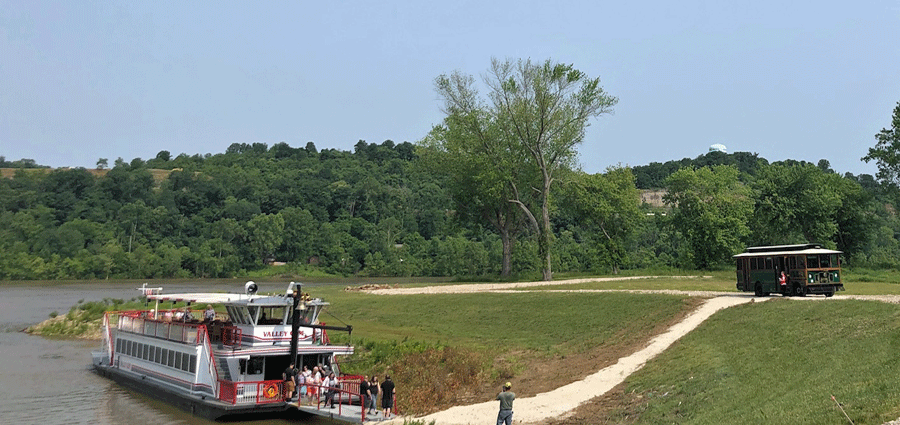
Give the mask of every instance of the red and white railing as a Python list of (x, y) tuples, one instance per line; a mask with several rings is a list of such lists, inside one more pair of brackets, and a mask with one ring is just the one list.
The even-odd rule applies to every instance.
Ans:
[(248, 404), (263, 404), (284, 402), (285, 399), (283, 393), (284, 389), (282, 380), (259, 381), (235, 382), (223, 380), (218, 380), (219, 394), (219, 400), (235, 405)]

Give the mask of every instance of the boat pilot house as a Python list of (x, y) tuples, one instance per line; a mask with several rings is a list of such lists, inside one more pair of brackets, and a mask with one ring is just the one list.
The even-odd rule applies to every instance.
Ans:
[(807, 294), (822, 294), (828, 297), (833, 296), (835, 292), (844, 289), (841, 277), (840, 258), (842, 251), (824, 249), (818, 244), (801, 244), (797, 245), (764, 246), (747, 248), (745, 252), (734, 256), (736, 263), (737, 290), (748, 292), (753, 291), (756, 296), (766, 296), (771, 293), (779, 293), (785, 296), (803, 296)]

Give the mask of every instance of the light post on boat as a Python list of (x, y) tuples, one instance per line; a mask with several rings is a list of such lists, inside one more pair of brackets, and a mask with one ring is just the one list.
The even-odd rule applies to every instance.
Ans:
[(293, 300), (292, 309), (292, 313), (290, 357), (290, 361), (292, 364), (296, 364), (298, 348), (298, 338), (301, 313), (306, 309), (305, 303), (301, 303), (301, 284), (292, 282), (290, 283), (293, 288), (292, 296)]
[[(163, 287), (152, 288), (148, 288), (146, 281), (141, 288), (135, 288), (140, 291), (145, 298), (145, 300), (149, 300), (149, 295), (159, 295)], [(157, 315), (159, 310), (159, 300), (157, 297), (155, 300), (156, 302), (155, 307), (153, 310), (153, 319), (157, 319)]]

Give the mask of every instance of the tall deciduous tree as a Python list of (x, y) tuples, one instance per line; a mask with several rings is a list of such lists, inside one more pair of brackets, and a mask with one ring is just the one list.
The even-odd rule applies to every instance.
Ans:
[(743, 240), (749, 233), (747, 222), (753, 211), (753, 201), (750, 196), (750, 190), (738, 180), (739, 173), (735, 167), (718, 165), (710, 168), (705, 167), (700, 169), (682, 168), (667, 178), (668, 193), (664, 197), (664, 201), (674, 208), (672, 221), (675, 227), (691, 245), (688, 254), (689, 258), (696, 267), (706, 269), (729, 258), (733, 254), (740, 251), (743, 245)]
[(264, 264), (266, 259), (275, 252), (276, 248), (281, 244), (284, 232), (284, 218), (278, 214), (259, 214), (250, 219), (247, 225), (249, 243), (253, 248), (259, 259)]
[[(552, 280), (551, 253), (552, 231), (550, 225), (550, 191), (557, 169), (574, 165), (577, 155), (576, 146), (582, 142), (589, 119), (611, 112), (618, 100), (601, 89), (599, 78), (591, 78), (571, 65), (555, 63), (550, 60), (538, 63), (527, 60), (516, 61), (492, 59), (491, 68), (483, 80), (490, 90), (488, 95), (489, 103), (482, 100), (474, 86), (474, 77), (457, 73), (436, 78), (437, 91), (445, 101), (445, 112), (451, 117), (467, 122), (476, 136), (472, 142), (486, 144), (489, 149), (494, 149), (501, 161), (518, 169), (536, 169), (538, 177), (524, 186), (515, 180), (506, 181), (513, 191), (512, 202), (519, 206), (532, 224), (538, 236), (539, 254), (543, 262), (542, 273), (545, 280)], [(534, 207), (525, 201), (529, 191), (536, 191), (540, 212), (535, 214)]]
[(871, 197), (865, 194), (858, 183), (810, 164), (775, 164), (761, 168), (753, 185), (756, 195), (756, 205), (753, 220), (754, 244), (783, 244), (803, 242), (818, 242), (836, 246), (849, 254), (857, 253), (873, 237), (874, 227)]
[(426, 149), (421, 150), (420, 161), (430, 170), (446, 176), (445, 187), (453, 200), (456, 213), (460, 219), (491, 226), (500, 236), (502, 248), (501, 263), (501, 276), (506, 277), (511, 274), (511, 260), (515, 239), (524, 230), (527, 223), (521, 209), (509, 201), (514, 195), (512, 183), (523, 170), (515, 168), (505, 159), (496, 137), (490, 136), (477, 120), (467, 120), (457, 115), (450, 114), (442, 126), (436, 126), (420, 144)]
[(875, 147), (869, 149), (868, 154), (861, 159), (867, 163), (872, 160), (875, 160), (879, 170), (876, 176), (884, 182), (895, 186), (900, 184), (900, 102), (898, 102), (893, 112), (891, 127), (890, 129), (885, 128), (875, 135), (877, 142)]
[(635, 178), (630, 168), (618, 167), (609, 167), (604, 174), (595, 174), (577, 173), (572, 182), (565, 187), (568, 208), (573, 211), (582, 223), (596, 226), (599, 231), (602, 251), (608, 257), (605, 262), (611, 266), (613, 273), (617, 274), (626, 257), (626, 244), (629, 236), (635, 231), (641, 220), (639, 191), (635, 188)]

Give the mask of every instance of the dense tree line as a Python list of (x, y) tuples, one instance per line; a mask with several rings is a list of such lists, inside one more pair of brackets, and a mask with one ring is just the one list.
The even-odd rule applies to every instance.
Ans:
[[(418, 143), (356, 143), (353, 152), (276, 144), (233, 144), (222, 154), (191, 155), (160, 151), (154, 159), (116, 160), (112, 169), (102, 157), (96, 171), (82, 168), (50, 170), (25, 159), (2, 164), (18, 169), (12, 177), (0, 179), (0, 279), (59, 279), (232, 277), (275, 261), (285, 262), (297, 273), (320, 271), (341, 275), (382, 276), (548, 276), (550, 262), (558, 273), (614, 273), (621, 269), (655, 267), (712, 268), (730, 265), (730, 256), (751, 245), (816, 242), (845, 251), (845, 261), (854, 266), (900, 267), (900, 226), (897, 191), (900, 144), (900, 102), (891, 125), (876, 136), (877, 144), (863, 160), (877, 160), (880, 172), (877, 180), (869, 175), (837, 174), (824, 159), (815, 164), (799, 161), (769, 162), (756, 154), (712, 152), (699, 157), (630, 168), (614, 167), (592, 176), (577, 169), (571, 160), (579, 130), (554, 154), (566, 159), (544, 169), (534, 160), (542, 156), (539, 139), (534, 154), (518, 150), (532, 142), (515, 142), (500, 129), (514, 118), (498, 113), (489, 117), (483, 109), (458, 109), (448, 100), (448, 118)], [(665, 188), (664, 209), (641, 205), (638, 188)], [(548, 61), (546, 70), (578, 82), (570, 67), (555, 68)], [(441, 81), (464, 86), (468, 78), (458, 75)], [(461, 94), (445, 87), (444, 97)]]
[[(117, 161), (105, 174), (86, 169), (20, 170), (11, 178), (0, 180), (0, 279), (227, 277), (263, 267), (268, 259), (342, 275), (396, 276), (494, 276), (502, 274), (504, 246), (496, 228), (480, 216), (472, 193), (455, 201), (450, 190), (465, 191), (429, 161), (428, 146), (387, 141), (381, 144), (358, 142), (354, 151), (318, 150), (311, 144), (299, 149), (283, 144), (232, 145), (225, 154), (198, 156), (160, 154), (152, 160)], [(640, 203), (634, 175), (630, 168), (615, 168), (593, 175), (570, 169), (558, 176), (562, 182), (552, 193), (553, 257), (556, 271), (598, 273), (641, 267), (717, 267), (745, 246), (816, 241), (844, 250), (852, 263), (884, 267), (898, 266), (900, 225), (888, 190), (868, 176), (842, 176), (806, 162), (762, 164), (750, 176), (732, 165), (688, 166), (666, 176), (670, 209), (655, 210)], [(513, 274), (539, 273), (542, 263), (534, 233), (527, 226), (517, 229), (509, 266)]]

